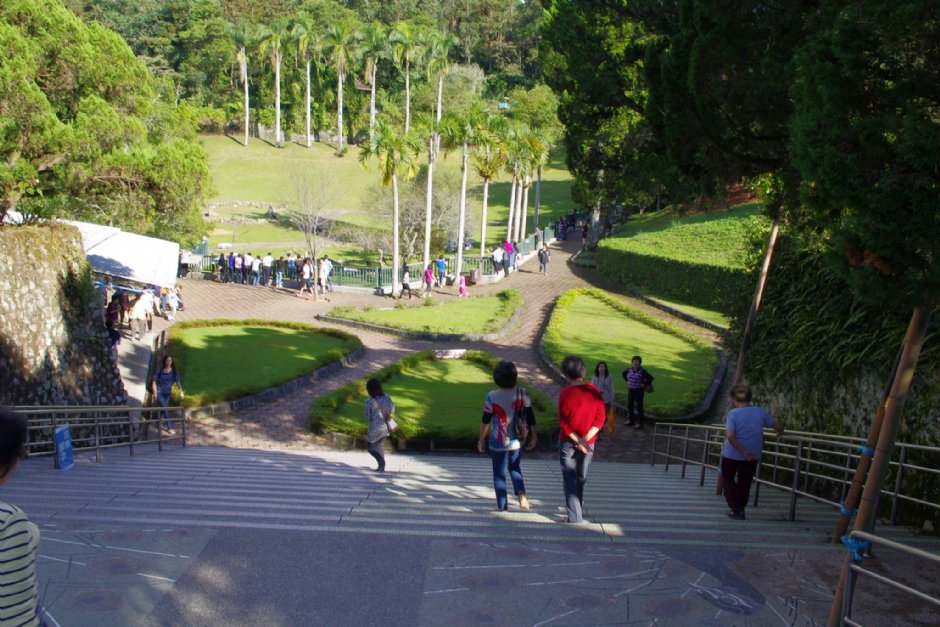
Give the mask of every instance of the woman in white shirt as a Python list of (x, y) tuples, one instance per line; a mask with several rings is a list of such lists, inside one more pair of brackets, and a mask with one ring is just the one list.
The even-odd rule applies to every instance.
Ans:
[(599, 389), (602, 395), (605, 408), (605, 414), (609, 419), (611, 406), (614, 399), (613, 379), (610, 375), (606, 362), (600, 361), (596, 366), (591, 382), (596, 387)]

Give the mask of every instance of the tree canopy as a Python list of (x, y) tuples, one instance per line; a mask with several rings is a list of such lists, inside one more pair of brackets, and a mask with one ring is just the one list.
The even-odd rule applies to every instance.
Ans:
[(15, 205), (29, 214), (65, 215), (112, 224), (143, 233), (191, 243), (206, 231), (200, 213), (211, 187), (205, 154), (194, 140), (194, 127), (187, 108), (173, 108), (159, 100), (154, 80), (119, 35), (97, 24), (85, 24), (56, 0), (8, 0), (0, 8), (0, 212), (5, 213)]

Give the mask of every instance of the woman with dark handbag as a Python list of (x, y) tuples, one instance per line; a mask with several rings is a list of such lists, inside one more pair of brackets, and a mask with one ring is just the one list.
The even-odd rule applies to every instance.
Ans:
[(508, 471), (521, 510), (530, 510), (530, 505), (526, 496), (524, 481), (520, 464), (523, 445), (528, 441), (527, 451), (535, 450), (538, 438), (530, 400), (524, 389), (517, 387), (518, 372), (513, 362), (501, 361), (494, 367), (493, 378), (498, 388), (488, 393), (485, 402), (477, 449), (481, 453), (485, 452), (485, 440), (488, 433), (493, 469), (493, 479), (498, 511), (508, 511), (506, 476)]
[(397, 424), (392, 416), (396, 410), (392, 399), (384, 392), (379, 379), (373, 378), (368, 380), (366, 387), (369, 398), (366, 403), (365, 410), (365, 417), (369, 424), (367, 435), (368, 451), (376, 461), (378, 465), (376, 471), (385, 472), (384, 442), (393, 430), (397, 429)]

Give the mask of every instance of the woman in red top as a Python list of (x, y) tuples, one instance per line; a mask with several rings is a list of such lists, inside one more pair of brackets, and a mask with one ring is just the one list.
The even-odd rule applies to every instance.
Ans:
[(605, 409), (601, 392), (593, 384), (582, 381), (587, 369), (581, 358), (574, 356), (564, 357), (561, 368), (569, 384), (560, 392), (558, 408), (560, 430), (559, 448), (566, 505), (569, 523), (582, 523), (583, 493), (597, 435), (604, 425)]

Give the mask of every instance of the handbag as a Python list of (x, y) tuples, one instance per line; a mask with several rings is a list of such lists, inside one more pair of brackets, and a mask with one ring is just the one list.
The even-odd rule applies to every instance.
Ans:
[(615, 424), (614, 417), (613, 406), (611, 406), (607, 414), (607, 423), (608, 429), (610, 433), (615, 433)]
[(655, 391), (654, 387), (652, 383), (649, 383), (645, 384), (644, 389), (645, 393), (652, 393)]
[(381, 404), (377, 400), (373, 399), (373, 401), (376, 405), (383, 416), (389, 433), (396, 431), (399, 427), (397, 421), (391, 416), (387, 412)]

